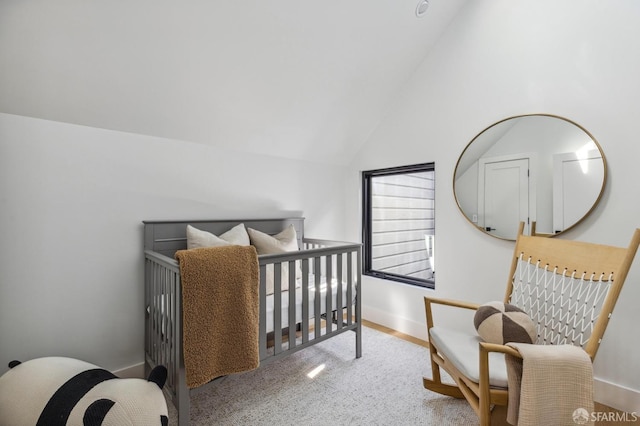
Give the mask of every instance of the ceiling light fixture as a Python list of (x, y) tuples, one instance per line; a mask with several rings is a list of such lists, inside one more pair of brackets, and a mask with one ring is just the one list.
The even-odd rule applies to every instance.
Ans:
[(418, 4), (416, 8), (416, 12), (415, 12), (417, 17), (423, 17), (429, 7), (429, 1), (427, 0), (421, 0)]

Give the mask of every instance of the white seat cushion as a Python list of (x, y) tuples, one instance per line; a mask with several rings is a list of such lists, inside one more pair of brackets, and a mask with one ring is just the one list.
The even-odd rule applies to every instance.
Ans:
[[(432, 327), (430, 330), (430, 338), (437, 348), (439, 353), (448, 360), (463, 374), (475, 382), (479, 382), (479, 344), (482, 340), (478, 335), (466, 333), (441, 327)], [(494, 387), (507, 388), (507, 374), (504, 354), (500, 353), (489, 353), (489, 362), (490, 386)]]

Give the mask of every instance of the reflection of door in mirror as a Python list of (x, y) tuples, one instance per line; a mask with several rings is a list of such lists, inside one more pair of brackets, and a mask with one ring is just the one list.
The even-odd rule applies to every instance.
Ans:
[(588, 150), (554, 155), (553, 176), (553, 228), (555, 233), (561, 232), (581, 219), (591, 208), (600, 195), (600, 190), (604, 177), (604, 165), (600, 152), (596, 150)]
[[(597, 204), (605, 187), (607, 169), (604, 154), (595, 139), (583, 128), (570, 120), (546, 114), (532, 114), (507, 118), (488, 127), (481, 132), (465, 147), (456, 165), (453, 188), (457, 204), (464, 216), (477, 228), (494, 237), (513, 240), (518, 227), (513, 224), (517, 217), (528, 224), (525, 234), (529, 234), (536, 223), (536, 234), (555, 235), (557, 230), (563, 232), (579, 223)], [(484, 180), (485, 166), (479, 163), (496, 161), (496, 156), (501, 161), (529, 158), (529, 203), (525, 208), (525, 188), (519, 188), (523, 179), (518, 172), (513, 176), (507, 176), (507, 170), (497, 169), (490, 172), (496, 175), (489, 181)], [(580, 157), (582, 161), (564, 164), (564, 174), (570, 173), (563, 184), (553, 176), (554, 156), (563, 153), (575, 153), (573, 158), (594, 149), (600, 156), (590, 157), (593, 161)], [(593, 163), (588, 169), (600, 171), (587, 176), (578, 170), (588, 163)], [(554, 211), (561, 212), (563, 216), (554, 224)], [(506, 191), (501, 196), (492, 193), (493, 189)], [(569, 187), (562, 190), (554, 190), (554, 185)], [(554, 200), (554, 192), (560, 195), (561, 201)], [(516, 196), (507, 202), (508, 195)], [(490, 182), (490, 190), (484, 188)], [(479, 181), (481, 172), (484, 177)]]
[(530, 158), (525, 155), (521, 156), (517, 155), (479, 159), (478, 173), (478, 226), (485, 231), (501, 238), (515, 239), (520, 221), (529, 224), (530, 210), (530, 187), (529, 180)]

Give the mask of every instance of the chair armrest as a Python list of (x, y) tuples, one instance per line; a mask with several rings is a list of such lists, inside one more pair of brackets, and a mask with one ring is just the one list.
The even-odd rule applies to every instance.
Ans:
[(474, 310), (478, 309), (480, 305), (475, 303), (468, 302), (450, 299), (444, 299), (429, 297), (424, 297), (427, 326), (428, 330), (433, 327), (432, 304), (437, 304), (459, 308)]
[(450, 306), (476, 310), (479, 308), (480, 304), (473, 303), (469, 302), (450, 299), (444, 299), (428, 297), (424, 297), (426, 303), (432, 303), (445, 305)]
[(522, 358), (521, 354), (515, 349), (509, 346), (485, 342), (479, 342), (480, 349), (480, 353), (499, 352), (511, 355), (518, 358)]

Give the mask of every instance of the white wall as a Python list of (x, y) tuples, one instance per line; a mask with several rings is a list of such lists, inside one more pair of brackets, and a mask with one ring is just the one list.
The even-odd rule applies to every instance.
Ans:
[[(457, 209), (452, 192), (453, 171), (458, 157), (468, 142), (484, 128), (501, 119), (518, 114), (542, 112), (564, 116), (584, 126), (600, 143), (608, 160), (609, 180), (603, 200), (590, 217), (563, 237), (619, 245), (627, 245), (635, 227), (640, 227), (640, 199), (637, 188), (637, 166), (640, 155), (638, 113), (640, 109), (640, 29), (637, 25), (640, 3), (633, 0), (562, 2), (547, 0), (535, 2), (514, 2), (510, 0), (473, 1), (457, 17), (400, 95), (397, 101), (351, 165), (349, 203), (349, 238), (357, 238), (360, 223), (358, 171), (432, 161), (436, 163), (436, 220), (437, 272), (436, 291), (431, 291), (366, 277), (364, 283), (364, 314), (366, 318), (424, 338), (426, 334), (422, 296), (428, 294), (480, 302), (502, 299), (513, 243), (492, 238), (475, 230)], [(637, 302), (640, 298), (640, 259), (636, 259), (596, 359), (597, 400), (619, 408), (640, 411), (640, 337)], [(470, 318), (457, 318), (449, 311), (443, 311), (441, 320), (462, 327), (470, 327)]]
[(93, 128), (0, 113), (0, 299), (0, 375), (6, 370), (8, 361), (52, 355), (77, 357), (115, 371), (143, 362), (143, 293), (142, 220), (157, 219), (257, 218), (302, 215), (306, 217), (306, 235), (320, 238), (344, 238), (344, 168), (236, 152), (230, 149)]

